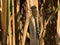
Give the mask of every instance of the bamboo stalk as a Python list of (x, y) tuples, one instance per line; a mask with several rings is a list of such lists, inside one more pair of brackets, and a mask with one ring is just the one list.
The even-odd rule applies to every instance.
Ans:
[(7, 12), (8, 17), (7, 15), (8, 19), (7, 17), (8, 23), (9, 25), (8, 26), (9, 38), (10, 39), (9, 42), (7, 38), (8, 43), (7, 41), (8, 44), (10, 41), (10, 45), (12, 44), (11, 41), (12, 43), (11, 38), (11, 29), (10, 24), (11, 26), (10, 17), (10, 0), (7, 1), (8, 3), (7, 2), (8, 6), (7, 10), (8, 9), (7, 11), (8, 13)]
[(15, 45), (15, 20), (14, 9), (14, 0), (12, 0), (12, 10), (13, 22), (13, 45)]
[(10, 10), (10, 0), (8, 0), (8, 16), (9, 20), (8, 31), (9, 35), (8, 40), (8, 45), (12, 45), (12, 32), (11, 25), (11, 21)]

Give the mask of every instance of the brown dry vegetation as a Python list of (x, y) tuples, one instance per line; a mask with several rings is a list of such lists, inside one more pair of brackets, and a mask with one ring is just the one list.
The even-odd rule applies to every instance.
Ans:
[(59, 42), (60, 44), (60, 10), (58, 10), (60, 7), (58, 7), (60, 3), (60, 0), (0, 0), (0, 40), (1, 44), (0, 45), (60, 45)]

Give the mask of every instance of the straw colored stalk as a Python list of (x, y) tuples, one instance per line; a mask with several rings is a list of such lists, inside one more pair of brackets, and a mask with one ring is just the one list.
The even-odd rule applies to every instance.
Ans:
[(15, 20), (14, 9), (14, 0), (12, 0), (12, 10), (13, 22), (13, 45), (15, 45)]

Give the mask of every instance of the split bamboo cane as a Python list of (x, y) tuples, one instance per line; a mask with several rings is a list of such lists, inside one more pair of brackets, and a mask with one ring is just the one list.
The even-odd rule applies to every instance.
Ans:
[(12, 45), (12, 33), (11, 22), (12, 18), (11, 20), (10, 8), (10, 0), (9, 1), (8, 9), (9, 7), (8, 14), (9, 20), (8, 31), (9, 35), (8, 40), (8, 45)]
[(12, 0), (12, 10), (13, 22), (13, 45), (15, 45), (15, 20), (14, 9), (14, 0)]
[(11, 26), (12, 16), (11, 18), (9, 14), (9, 29), (8, 30), (9, 34), (9, 38), (8, 41), (9, 39), (9, 44), (12, 45), (12, 30)]

